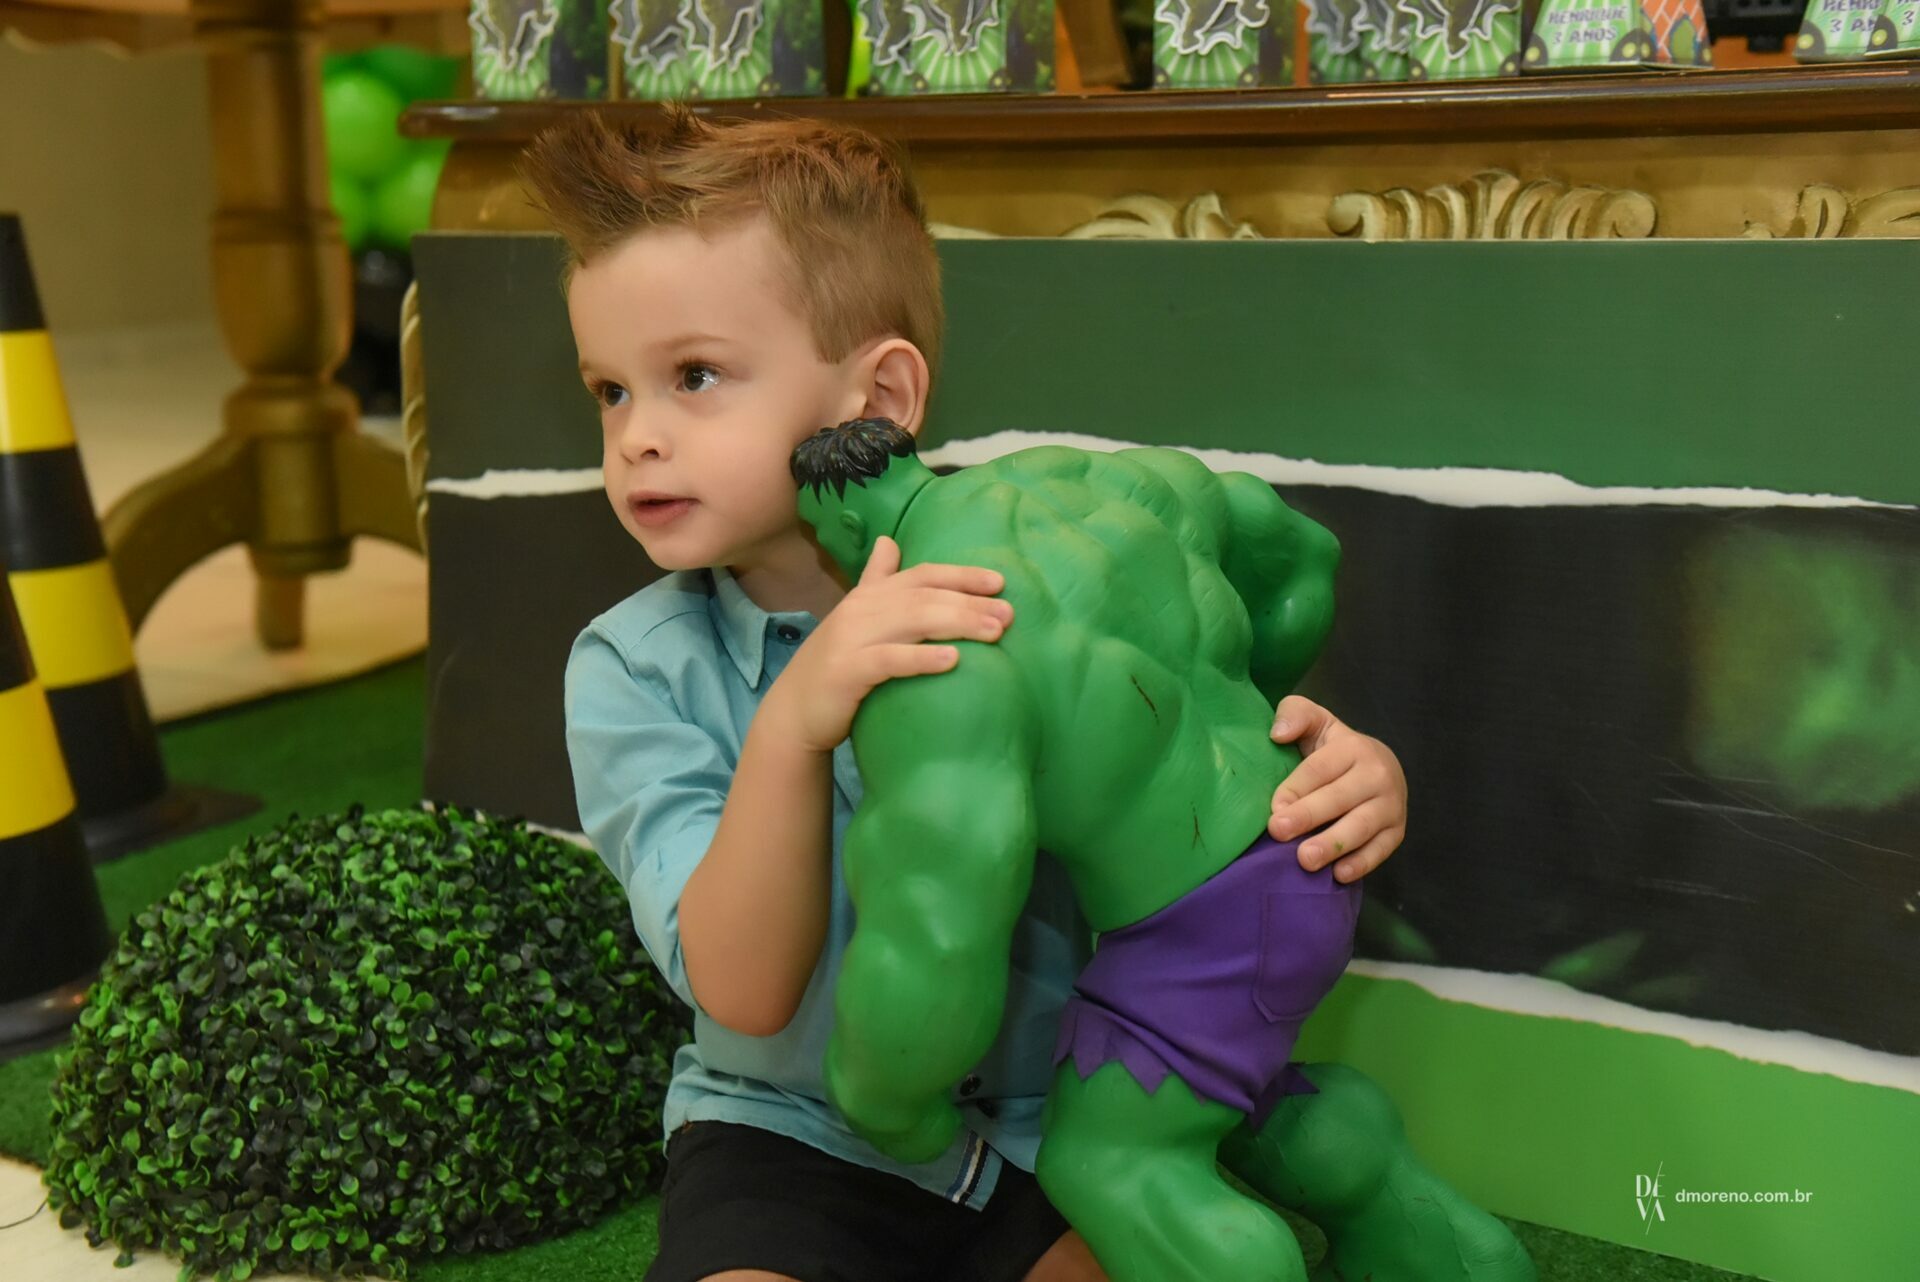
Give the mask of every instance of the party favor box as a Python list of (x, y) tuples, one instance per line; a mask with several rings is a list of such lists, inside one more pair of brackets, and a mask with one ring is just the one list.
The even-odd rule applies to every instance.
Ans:
[[(868, 46), (869, 79), (860, 92), (883, 96), (941, 93), (1011, 92), (1038, 93), (1054, 89), (1055, 0), (858, 0), (855, 40)], [(862, 62), (857, 52), (853, 60), (856, 67)]]
[(1518, 75), (1522, 20), (1520, 0), (1397, 0), (1397, 6), (1407, 26), (1408, 79), (1416, 81), (1468, 79)]
[(822, 95), (826, 90), (826, 55), (822, 0), (611, 0), (609, 7), (625, 97), (644, 100), (711, 99)]
[(1409, 76), (1407, 54), (1410, 26), (1407, 16), (1394, 7), (1393, 0), (1304, 0), (1308, 7), (1309, 79), (1315, 84), (1405, 80)]
[(1877, 34), (1879, 47), (1891, 51), (1895, 44), (1892, 23), (1886, 20), (1884, 10), (1889, 7), (1884, 0), (1809, 0), (1795, 46), (1795, 58), (1801, 62), (1827, 62), (1856, 60), (1868, 56), (1875, 48)]
[(492, 99), (601, 99), (606, 96), (608, 55), (607, 26), (601, 0), (471, 0), (469, 11), (472, 74), (475, 96)]
[(1522, 67), (1527, 73), (1652, 68), (1704, 68), (1713, 65), (1701, 0), (1545, 0), (1527, 44)]
[[(1920, 57), (1920, 0), (1885, 0), (1879, 23), (1870, 39), (1869, 57)], [(1884, 30), (1885, 38), (1880, 38)]]
[(1292, 40), (1295, 23), (1295, 0), (1156, 0), (1154, 11), (1154, 85), (1158, 88), (1228, 88), (1291, 84), (1293, 80)]

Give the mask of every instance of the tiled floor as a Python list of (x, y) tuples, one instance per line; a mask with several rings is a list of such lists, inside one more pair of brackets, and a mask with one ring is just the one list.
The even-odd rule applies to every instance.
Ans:
[[(253, 576), (243, 548), (229, 549), (199, 564), (162, 597), (136, 638), (136, 657), (154, 715), (163, 721), (279, 691), (334, 680), (419, 651), (426, 641), (426, 568), (416, 553), (360, 539), (348, 570), (309, 581), (307, 645), (297, 653), (269, 654), (252, 632)], [(53, 337), (96, 507), (103, 510), (134, 485), (199, 449), (218, 431), (222, 401), (240, 377), (210, 326)], [(125, 1282), (176, 1277), (179, 1263), (153, 1253), (139, 1256), (131, 1268), (116, 1269), (114, 1248), (89, 1248), (82, 1232), (61, 1230), (54, 1212), (37, 1208), (45, 1194), (37, 1168), (0, 1158), (0, 1226), (27, 1221), (0, 1231), (0, 1276), (11, 1282)], [(397, 424), (373, 422), (368, 430), (393, 439)]]
[(60, 1229), (56, 1213), (39, 1205), (45, 1196), (38, 1169), (0, 1156), (0, 1225), (12, 1226), (0, 1231), (0, 1274), (15, 1282), (171, 1282), (178, 1276), (180, 1263), (159, 1253), (142, 1253), (129, 1268), (113, 1267), (119, 1251), (112, 1246), (88, 1247), (83, 1231)]

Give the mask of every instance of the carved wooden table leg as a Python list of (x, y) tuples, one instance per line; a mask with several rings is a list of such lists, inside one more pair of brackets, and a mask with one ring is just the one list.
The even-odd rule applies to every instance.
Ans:
[(355, 535), (371, 535), (418, 548), (402, 457), (359, 434), (356, 399), (330, 378), (348, 351), (352, 313), (347, 252), (330, 201), (320, 123), (321, 0), (190, 0), (196, 37), (207, 51), (217, 202), (213, 228), (215, 299), (226, 340), (247, 379), (226, 401), (224, 435), (189, 462), (136, 488), (108, 512), (102, 523), (130, 620), (136, 629), (162, 591), (195, 562), (230, 543), (246, 541), (259, 579), (255, 618), (261, 640), (272, 649), (299, 645), (303, 631), (304, 576), (344, 568)]

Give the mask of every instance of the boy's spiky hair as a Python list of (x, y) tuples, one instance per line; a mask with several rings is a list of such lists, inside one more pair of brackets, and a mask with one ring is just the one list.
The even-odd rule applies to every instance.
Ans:
[(684, 102), (666, 103), (664, 128), (587, 111), (545, 131), (529, 145), (518, 166), (523, 185), (569, 246), (569, 273), (649, 229), (688, 227), (709, 235), (763, 214), (786, 253), (785, 285), (793, 311), (810, 325), (820, 359), (835, 363), (872, 339), (896, 333), (914, 344), (937, 375), (943, 329), (939, 266), (923, 205), (898, 151), (865, 132), (816, 120), (770, 120), (716, 125), (696, 116)]

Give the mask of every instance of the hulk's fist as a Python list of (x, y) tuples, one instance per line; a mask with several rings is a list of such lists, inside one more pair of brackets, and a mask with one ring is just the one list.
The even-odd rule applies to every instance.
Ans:
[(959, 1113), (950, 1100), (940, 1097), (912, 1101), (890, 1097), (867, 1082), (865, 1090), (846, 1090), (845, 1076), (838, 1063), (839, 1058), (830, 1047), (826, 1070), (826, 1083), (830, 1101), (842, 1112), (853, 1130), (882, 1153), (899, 1162), (914, 1164), (935, 1160), (950, 1147), (960, 1127)]
[(938, 1101), (922, 1111), (917, 1122), (907, 1129), (896, 1131), (877, 1131), (854, 1117), (849, 1119), (855, 1130), (878, 1150), (897, 1161), (916, 1164), (935, 1160), (949, 1148), (958, 1132), (960, 1121), (957, 1109), (950, 1102)]

